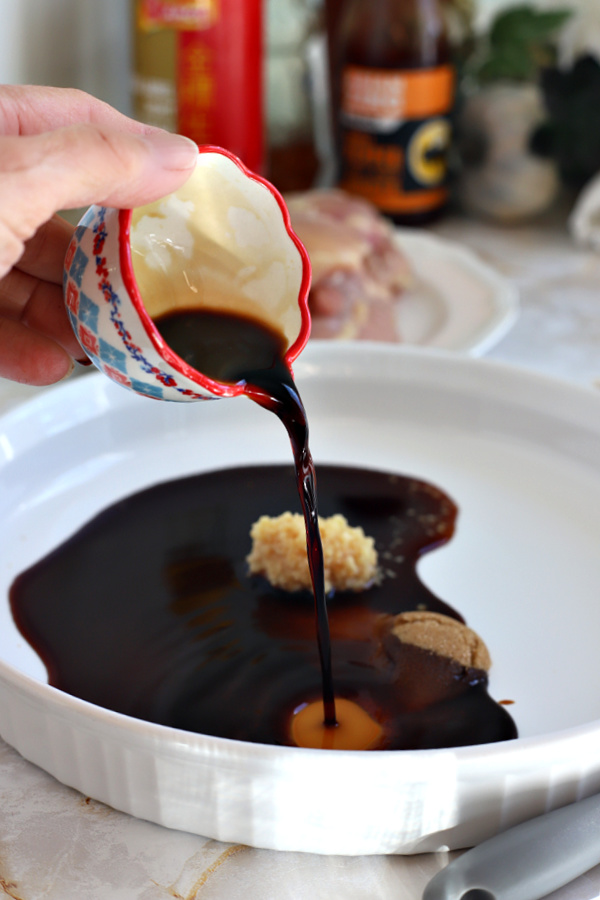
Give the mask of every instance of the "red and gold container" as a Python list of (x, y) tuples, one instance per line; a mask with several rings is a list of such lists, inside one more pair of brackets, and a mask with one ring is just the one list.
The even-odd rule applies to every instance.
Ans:
[(261, 172), (263, 167), (263, 35), (262, 0), (134, 0), (134, 109), (136, 117), (145, 122), (184, 134), (200, 144), (214, 144), (225, 148), (236, 155), (253, 171)]

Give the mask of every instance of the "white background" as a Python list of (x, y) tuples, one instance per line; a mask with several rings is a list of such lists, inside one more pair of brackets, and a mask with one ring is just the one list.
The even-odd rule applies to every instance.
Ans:
[(0, 0), (0, 83), (43, 84), (80, 87), (106, 100), (127, 113), (130, 108), (129, 54), (130, 50), (130, 0)]

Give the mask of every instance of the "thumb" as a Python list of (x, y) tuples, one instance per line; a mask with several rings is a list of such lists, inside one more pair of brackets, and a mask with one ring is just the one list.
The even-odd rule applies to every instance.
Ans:
[(0, 137), (0, 277), (20, 258), (25, 242), (58, 210), (98, 204), (126, 208), (143, 205), (174, 191), (189, 177), (197, 159), (198, 147), (186, 138), (160, 131), (133, 134), (98, 125), (85, 124), (62, 128), (38, 135)]

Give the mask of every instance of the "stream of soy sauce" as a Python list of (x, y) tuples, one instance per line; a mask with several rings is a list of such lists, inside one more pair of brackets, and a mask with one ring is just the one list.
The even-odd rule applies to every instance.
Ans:
[(282, 334), (252, 319), (222, 312), (195, 309), (171, 312), (154, 320), (156, 327), (171, 349), (196, 370), (214, 380), (231, 384), (243, 383), (248, 397), (277, 416), (285, 427), (292, 445), (297, 485), (305, 522), (308, 560), (313, 591), (317, 639), (321, 668), (325, 727), (335, 727), (337, 723), (332, 668), (331, 643), (325, 591), (323, 553), (318, 521), (318, 511), (315, 467), (309, 446), (309, 430), (305, 409), (285, 360), (286, 342)]

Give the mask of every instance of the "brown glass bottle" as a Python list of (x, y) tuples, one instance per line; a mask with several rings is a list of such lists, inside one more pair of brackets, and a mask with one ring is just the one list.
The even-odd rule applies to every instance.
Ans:
[(340, 186), (369, 200), (394, 221), (401, 224), (425, 224), (438, 216), (448, 202), (447, 159), (451, 133), (450, 116), (453, 103), (455, 78), (444, 22), (437, 0), (348, 0), (340, 16), (334, 43), (334, 96), (336, 104)]

